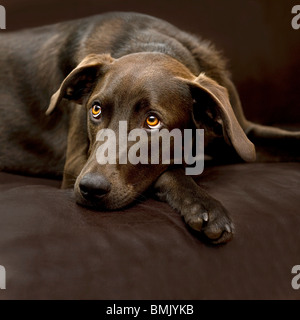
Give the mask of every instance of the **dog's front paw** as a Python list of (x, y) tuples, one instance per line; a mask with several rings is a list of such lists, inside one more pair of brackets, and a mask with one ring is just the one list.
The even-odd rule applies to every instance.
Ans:
[(218, 244), (228, 242), (232, 238), (234, 231), (234, 226), (231, 220), (228, 215), (227, 210), (223, 207), (221, 203), (214, 199), (210, 199), (207, 204), (203, 205), (200, 201), (199, 203), (196, 199), (191, 203), (187, 203), (183, 208), (181, 213), (184, 219), (188, 226), (197, 231), (201, 232), (210, 242), (214, 244)]

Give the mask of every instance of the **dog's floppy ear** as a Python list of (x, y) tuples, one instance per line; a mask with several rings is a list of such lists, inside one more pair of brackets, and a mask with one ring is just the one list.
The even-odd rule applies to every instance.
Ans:
[(226, 88), (220, 85), (215, 81), (201, 73), (194, 81), (189, 82), (191, 90), (192, 96), (195, 101), (193, 113), (195, 122), (203, 120), (202, 118), (208, 114), (211, 121), (221, 123), (225, 140), (231, 143), (241, 158), (247, 161), (255, 161), (256, 155), (254, 146), (247, 137), (238, 122), (236, 118), (230, 103), (228, 93)]
[(64, 98), (75, 102), (82, 105), (83, 97), (90, 93), (94, 87), (95, 84), (98, 77), (105, 72), (105, 67), (114, 61), (114, 60), (110, 55), (106, 54), (90, 54), (84, 58), (76, 68), (72, 70), (70, 74), (65, 78), (57, 92), (55, 92), (51, 98), (49, 106), (46, 112), (46, 116), (47, 115), (51, 114), (54, 109), (59, 105), (60, 101)]

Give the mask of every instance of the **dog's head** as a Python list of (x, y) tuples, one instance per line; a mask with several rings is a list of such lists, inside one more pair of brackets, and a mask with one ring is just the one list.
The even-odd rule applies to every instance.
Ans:
[[(114, 59), (108, 55), (89, 55), (65, 78), (59, 89), (52, 97), (47, 113), (51, 113), (64, 98), (81, 105), (86, 115), (88, 142), (87, 160), (76, 180), (74, 188), (77, 201), (80, 204), (108, 209), (114, 209), (122, 207), (130, 203), (148, 188), (168, 168), (169, 164), (133, 164), (129, 162), (125, 164), (120, 163), (120, 149), (124, 132), (120, 132), (120, 122), (126, 121), (127, 127), (127, 132), (137, 128), (144, 130), (149, 136), (153, 130), (178, 128), (181, 130), (194, 127), (203, 128), (209, 133), (215, 127), (221, 127), (224, 135), (244, 160), (249, 161), (254, 160), (255, 154), (253, 145), (246, 137), (235, 117), (229, 101), (227, 90), (203, 74), (196, 77), (182, 64), (176, 60), (166, 55), (158, 53), (137, 53)], [(116, 151), (115, 162), (100, 165), (99, 156), (99, 148), (109, 141), (99, 137), (99, 133), (108, 128), (116, 135), (109, 143), (114, 143)], [(72, 150), (81, 149), (74, 134), (74, 141), (69, 138), (69, 143), (73, 144)], [(127, 149), (132, 148), (133, 142), (127, 141)]]

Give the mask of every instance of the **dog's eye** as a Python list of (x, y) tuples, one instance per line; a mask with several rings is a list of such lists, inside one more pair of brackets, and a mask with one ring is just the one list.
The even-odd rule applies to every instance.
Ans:
[(158, 118), (157, 116), (153, 115), (149, 115), (146, 119), (146, 125), (151, 129), (156, 129), (160, 127), (161, 126), (161, 122)]
[(91, 111), (92, 117), (96, 119), (100, 119), (101, 115), (101, 107), (99, 103), (95, 102), (92, 107)]

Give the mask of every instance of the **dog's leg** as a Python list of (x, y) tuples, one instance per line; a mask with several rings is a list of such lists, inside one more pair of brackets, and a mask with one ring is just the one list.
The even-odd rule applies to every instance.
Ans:
[(85, 110), (79, 105), (74, 105), (72, 108), (72, 112), (70, 116), (70, 120), (69, 127), (67, 148), (66, 155), (66, 160), (64, 168), (63, 180), (61, 188), (73, 188), (76, 179), (80, 173), (87, 160), (88, 150), (89, 145), (87, 131)]
[(234, 228), (227, 211), (220, 202), (213, 198), (209, 194), (196, 184), (194, 180), (190, 176), (186, 176), (184, 170), (181, 168), (165, 171), (156, 182), (154, 186), (155, 193), (159, 199), (168, 203), (173, 208), (181, 214), (188, 226), (197, 231), (201, 232), (210, 242), (216, 244), (228, 242), (232, 237)]

